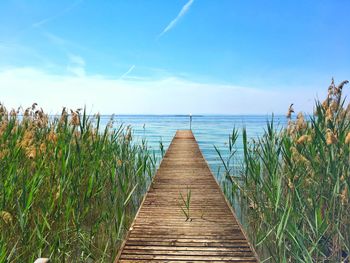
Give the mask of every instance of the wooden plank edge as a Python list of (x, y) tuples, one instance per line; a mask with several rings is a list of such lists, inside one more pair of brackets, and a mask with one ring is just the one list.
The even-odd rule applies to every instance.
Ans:
[[(208, 163), (201, 150), (195, 137), (194, 135), (194, 138), (197, 144), (201, 154), (208, 168), (211, 172), (211, 174), (220, 190), (220, 193), (224, 199), (231, 212), (231, 213), (237, 222), (237, 223), (243, 234), (243, 235), (246, 239), (248, 244), (256, 258), (259, 263), (261, 261), (254, 247), (251, 243), (249, 238), (244, 229), (242, 225), (238, 219), (236, 215), (233, 207), (227, 199), (221, 188)], [(191, 132), (192, 134), (192, 131)]]
[(131, 228), (132, 230), (134, 226), (137, 218), (145, 201), (148, 194), (158, 173), (158, 171), (162, 164), (165, 156), (166, 156), (166, 154), (170, 148), (176, 136), (177, 131), (176, 131), (170, 144), (160, 163), (158, 168), (155, 172), (155, 174), (152, 179), (148, 188), (144, 196), (137, 212), (132, 223), (129, 228), (126, 236), (124, 239), (116, 257), (114, 261), (114, 263), (118, 263), (123, 250), (129, 237), (131, 232)]

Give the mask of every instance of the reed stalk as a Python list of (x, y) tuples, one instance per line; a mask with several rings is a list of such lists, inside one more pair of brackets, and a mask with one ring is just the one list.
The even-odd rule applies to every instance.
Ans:
[(68, 112), (65, 108), (60, 115), (52, 118), (35, 104), (33, 106), (22, 111), (8, 111), (2, 104), (0, 107), (0, 262), (34, 262), (37, 257), (50, 258), (51, 262), (112, 262), (118, 250), (120, 244), (133, 218), (142, 196), (146, 189), (154, 170), (154, 166), (156, 162), (148, 150), (146, 142), (139, 143), (133, 141), (130, 127), (119, 126), (114, 128), (112, 119), (106, 127), (102, 128), (100, 115), (88, 116), (85, 109)]
[[(294, 120), (291, 116), (294, 110), (291, 105), (287, 115), (289, 122), (287, 127), (276, 127), (273, 119), (267, 123), (267, 127), (262, 137), (249, 141), (246, 129), (242, 130), (242, 136), (244, 153), (242, 166), (239, 173), (233, 173), (232, 166), (234, 151), (234, 147), (230, 145), (228, 150), (230, 154), (228, 159), (220, 156), (225, 174), (226, 195), (233, 205), (239, 204), (241, 210), (243, 222), (262, 259), (271, 262), (350, 262), (350, 201), (349, 197), (350, 177), (350, 104), (345, 108), (345, 100), (342, 96), (342, 90), (347, 81), (342, 82), (337, 87), (332, 79), (325, 102), (316, 101), (314, 115), (306, 117), (300, 112)], [(233, 134), (239, 133), (235, 129)]]

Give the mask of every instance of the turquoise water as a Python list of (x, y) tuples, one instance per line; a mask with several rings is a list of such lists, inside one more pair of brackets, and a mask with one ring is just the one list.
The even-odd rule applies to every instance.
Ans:
[[(266, 128), (267, 120), (271, 120), (272, 116), (262, 115), (240, 115), (224, 116), (192, 116), (192, 129), (200, 148), (204, 156), (208, 162), (212, 171), (221, 182), (220, 173), (217, 173), (221, 163), (217, 153), (214, 148), (215, 144), (222, 152), (223, 156), (227, 156), (228, 140), (233, 128), (236, 127), (240, 132), (237, 144), (237, 157), (238, 161), (242, 155), (242, 139), (241, 132), (243, 127), (246, 127), (249, 138), (254, 138), (262, 134)], [(115, 125), (131, 125), (133, 132), (133, 137), (136, 141), (144, 138), (148, 141), (148, 145), (160, 158), (160, 140), (162, 142), (166, 151), (177, 129), (189, 129), (189, 116), (159, 115), (121, 115), (119, 116), (114, 116)], [(274, 116), (274, 122), (281, 127), (285, 125), (287, 121), (285, 116)], [(102, 124), (106, 124), (110, 120), (111, 116), (101, 116)]]

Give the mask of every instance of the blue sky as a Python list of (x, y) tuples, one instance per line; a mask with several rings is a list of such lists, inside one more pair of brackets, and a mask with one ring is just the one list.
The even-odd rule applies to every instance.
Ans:
[(59, 112), (64, 105), (75, 109), (84, 105), (93, 112), (124, 114), (185, 114), (190, 112), (194, 114), (220, 114), (285, 113), (290, 103), (294, 103), (297, 111), (311, 112), (315, 96), (323, 98), (332, 76), (338, 82), (350, 78), (350, 22), (348, 18), (350, 11), (350, 1), (295, 1), (183, 0), (165, 1), (161, 0), (95, 1), (90, 0), (70, 1), (32, 1), (15, 0), (0, 2), (0, 101), (9, 107), (26, 106), (36, 102), (51, 113)]

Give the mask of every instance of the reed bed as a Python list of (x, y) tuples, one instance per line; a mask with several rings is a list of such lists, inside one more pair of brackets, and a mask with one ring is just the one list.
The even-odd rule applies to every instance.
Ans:
[(301, 112), (293, 119), (294, 108), (290, 106), (287, 116), (289, 122), (287, 127), (276, 127), (273, 121), (268, 122), (264, 135), (254, 140), (248, 140), (245, 128), (242, 132), (244, 155), (241, 166), (237, 169), (237, 161), (235, 144), (240, 137), (238, 131), (234, 129), (229, 141), (230, 158), (223, 158), (218, 149), (225, 172), (225, 191), (232, 204), (239, 206), (243, 222), (263, 261), (270, 262), (350, 262), (350, 202), (349, 198), (350, 176), (350, 105), (345, 107), (345, 100), (342, 96), (342, 90), (347, 81), (342, 82), (337, 87), (332, 79), (325, 102), (316, 101), (314, 115), (305, 117)]
[(148, 152), (146, 141), (138, 142), (132, 141), (132, 132), (130, 128), (121, 126), (113, 129), (113, 119), (106, 127), (101, 128), (99, 116), (89, 116), (80, 110), (67, 112), (65, 108), (61, 115), (51, 118), (34, 104), (29, 109), (8, 112), (6, 108), (0, 104), (0, 262), (32, 262), (39, 257), (50, 258), (50, 262), (113, 262), (123, 237), (133, 218), (142, 196), (146, 189), (155, 168), (155, 157)]

